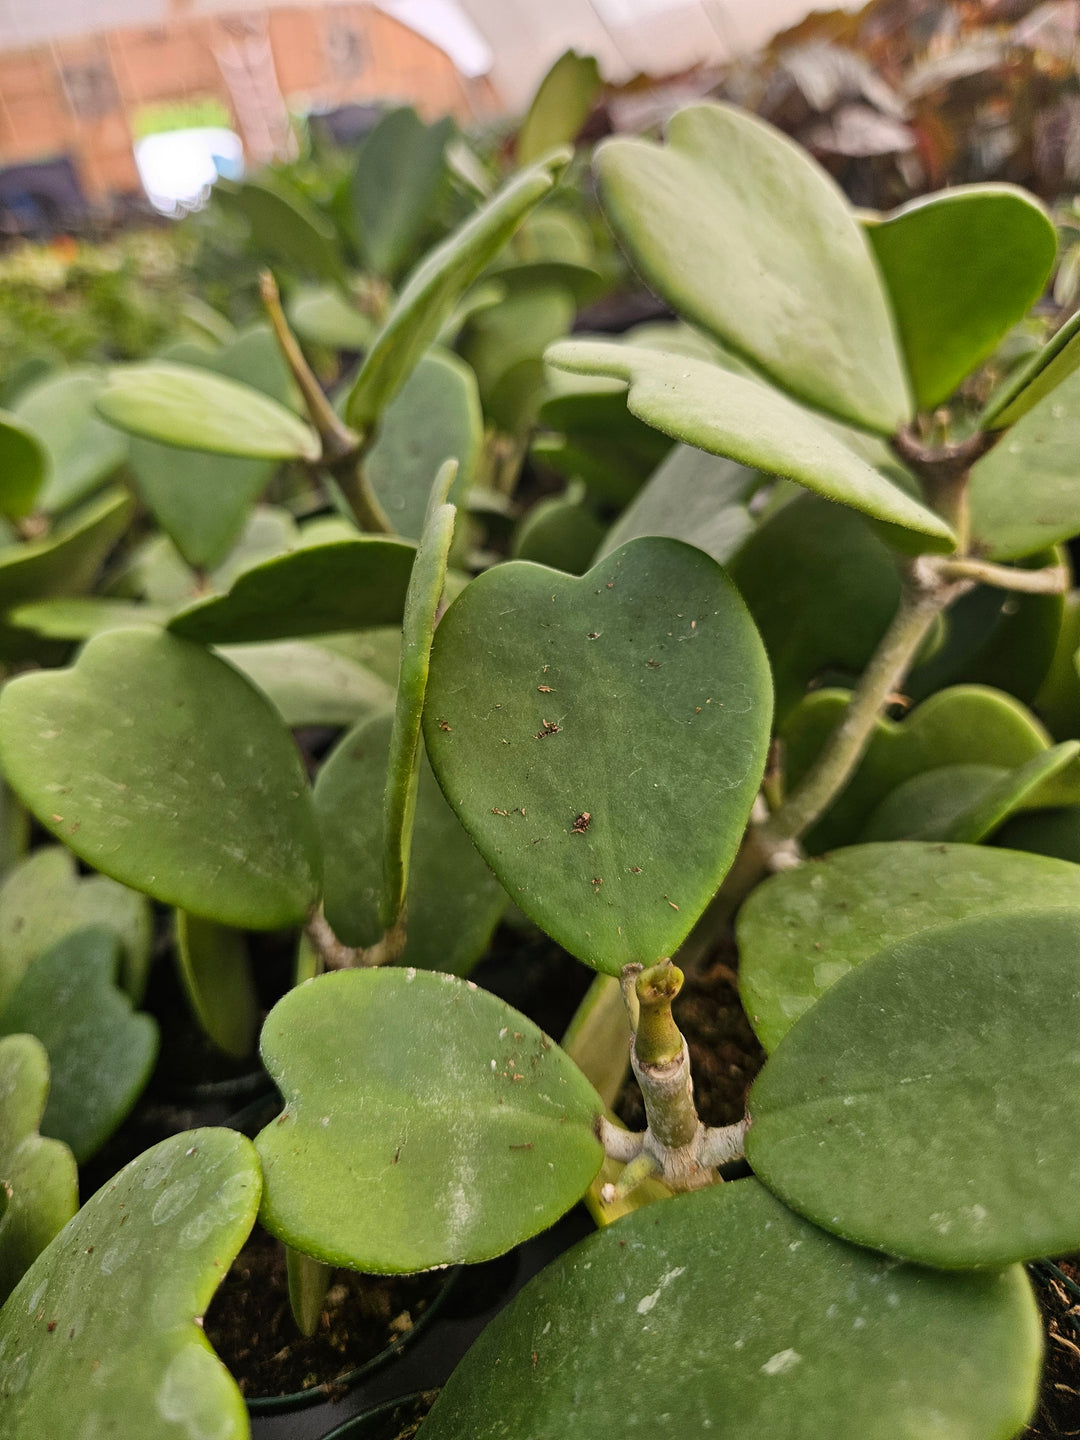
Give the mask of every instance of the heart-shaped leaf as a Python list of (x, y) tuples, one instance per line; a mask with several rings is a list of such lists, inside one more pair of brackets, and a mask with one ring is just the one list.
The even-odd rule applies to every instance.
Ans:
[(498, 428), (511, 435), (524, 435), (535, 421), (545, 387), (544, 353), (548, 346), (569, 333), (577, 309), (571, 292), (563, 286), (540, 282), (528, 287), (514, 288), (502, 303), (474, 317), (461, 341), (463, 354), (477, 375), (485, 409)]
[[(155, 606), (175, 610), (198, 598), (204, 598), (207, 583), (212, 591), (219, 593), (228, 589), (243, 571), (298, 547), (303, 542), (301, 533), (290, 513), (282, 508), (268, 505), (256, 505), (244, 519), (237, 539), (208, 577), (199, 575), (185, 562), (173, 541), (167, 535), (156, 535), (135, 550), (128, 563), (124, 584)], [(350, 527), (350, 538), (358, 532)]]
[(0, 891), (0, 1011), (30, 963), (72, 932), (92, 925), (110, 930), (122, 946), (121, 983), (137, 1005), (145, 994), (153, 936), (153, 916), (145, 897), (102, 875), (80, 877), (73, 854), (61, 846), (46, 846), (35, 851), (6, 876)]
[(515, 151), (518, 164), (528, 164), (538, 159), (555, 146), (573, 142), (588, 116), (595, 98), (602, 85), (597, 60), (569, 48), (555, 61), (538, 86), (517, 137)]
[(180, 975), (190, 1004), (203, 1030), (215, 1045), (227, 1054), (242, 1059), (252, 1052), (259, 1015), (259, 1008), (247, 946), (241, 932), (176, 911), (176, 941)]
[(607, 342), (574, 340), (558, 343), (547, 352), (547, 361), (555, 367), (628, 381), (627, 405), (635, 415), (676, 439), (771, 474), (782, 475), (891, 526), (890, 539), (906, 548), (952, 550), (955, 542), (948, 525), (872, 467), (826, 427), (825, 423), (766, 384), (738, 375), (715, 364), (668, 352)]
[(522, 561), (501, 565), (478, 577), (449, 608), (436, 633), (425, 715), (425, 740), (433, 768), (450, 803), (515, 902), (561, 944), (594, 968), (617, 974), (626, 962), (650, 962), (673, 953), (717, 888), (732, 861), (762, 775), (769, 734), (771, 691), (765, 654), (744, 606), (723, 571), (706, 554), (673, 539), (649, 538), (631, 541), (578, 580)]
[(911, 406), (889, 306), (867, 241), (839, 187), (800, 148), (764, 122), (727, 106), (699, 104), (680, 111), (669, 121), (666, 146), (639, 139), (616, 139), (599, 146), (596, 159), (605, 213), (646, 282), (686, 318), (708, 330), (799, 399), (866, 428), (889, 434), (909, 417)]
[[(1010, 697), (982, 686), (956, 686), (930, 697), (901, 721), (879, 719), (858, 770), (822, 820), (804, 838), (804, 844), (814, 854), (851, 842), (860, 834), (877, 805), (907, 779), (940, 766), (983, 764), (1011, 770), (1050, 748), (1049, 738), (1031, 713)], [(821, 690), (807, 695), (790, 715), (784, 727), (788, 785), (797, 784), (847, 710), (849, 691)]]
[(73, 933), (31, 963), (0, 1013), (0, 1034), (33, 1033), (48, 1051), (51, 1080), (41, 1131), (66, 1143), (81, 1164), (94, 1155), (126, 1117), (148, 1080), (158, 1049), (157, 1025), (149, 1015), (133, 1014), (130, 999), (115, 986), (120, 957), (119, 943), (113, 931), (89, 927)]
[(1075, 1204), (1080, 1160), (1073, 1138), (1080, 1119), (1076, 1033), (1080, 1018), (1080, 920), (1065, 910), (975, 918), (895, 943), (838, 981), (796, 1025), (769, 1059), (750, 1092), (747, 1155), (756, 1172), (786, 1203), (835, 1234), (921, 1263), (960, 1268), (991, 1266), (1071, 1251), (1080, 1243), (1080, 1215)]
[(128, 448), (127, 438), (98, 418), (94, 404), (105, 380), (101, 372), (88, 366), (51, 374), (20, 396), (15, 410), (19, 418), (40, 436), (49, 458), (49, 475), (36, 501), (45, 512), (58, 512), (86, 498), (124, 462)]
[[(407, 885), (407, 937), (402, 964), (465, 975), (484, 951), (505, 905), (508, 898), (447, 804), (425, 758), (421, 756)], [(334, 933), (348, 945), (373, 946), (384, 931), (378, 916), (383, 884), (383, 808), (392, 720), (388, 713), (364, 722), (344, 736), (320, 769), (314, 794), (325, 856), (324, 910)]]
[(474, 480), (483, 442), (483, 420), (475, 375), (457, 355), (434, 347), (420, 361), (383, 415), (377, 438), (365, 460), (366, 475), (398, 535), (419, 539), (435, 474), (447, 458), (458, 460), (458, 473), (450, 493), (450, 501), (460, 507), (465, 501)]
[(68, 1147), (58, 1140), (43, 1138), (38, 1132), (47, 1097), (49, 1084), (48, 1056), (40, 1041), (30, 1034), (18, 1034), (0, 1038), (0, 1194), (5, 1198), (0, 1206), (0, 1306), (27, 1269), (78, 1209), (78, 1179), (76, 1162)]
[(259, 1198), (259, 1169), (252, 1146), (242, 1135), (223, 1129), (201, 1129), (171, 1137), (138, 1157), (92, 1198), (32, 1266), (0, 1313), (0, 1392), (5, 1398), (5, 1421), (11, 1440), (43, 1436), (138, 1435), (139, 1440), (169, 1440), (197, 1435), (220, 1440), (247, 1440), (250, 1430), (242, 1395), (206, 1341), (199, 1319), (252, 1227)]
[(394, 281), (411, 258), (431, 221), (447, 179), (445, 150), (457, 127), (449, 116), (429, 126), (423, 123), (411, 107), (403, 106), (388, 112), (366, 136), (357, 153), (351, 184), (351, 197), (360, 246), (366, 266), (378, 275)]
[(261, 391), (199, 367), (157, 360), (112, 369), (97, 402), (98, 411), (112, 424), (135, 435), (181, 448), (247, 458), (317, 460), (322, 450), (317, 436), (308, 424)]
[(569, 158), (568, 152), (556, 152), (515, 177), (417, 266), (404, 286), (387, 321), (373, 343), (347, 400), (346, 415), (349, 424), (364, 433), (372, 428), (442, 328), (461, 296), (502, 248), (531, 209), (550, 192)]
[(1057, 253), (1057, 236), (1049, 216), (1032, 194), (1007, 184), (983, 184), (958, 187), (920, 198), (867, 226), (868, 237), (881, 271), (896, 321), (918, 408), (930, 410), (948, 398), (959, 382), (991, 354), (1000, 339), (1039, 300)]
[(76, 594), (90, 587), (104, 560), (127, 527), (134, 509), (131, 497), (117, 491), (111, 491), (82, 510), (45, 539), (24, 544), (0, 552), (0, 613), (22, 603), (51, 596)]
[(979, 426), (983, 429), (1007, 428), (1013, 424), (1071, 375), (1080, 364), (1080, 310), (1065, 322), (1049, 341), (1016, 368), (988, 402), (979, 418)]
[(198, 915), (243, 928), (272, 929), (302, 921), (318, 893), (319, 851), (310, 791), (292, 739), (270, 703), (229, 666), (192, 643), (152, 630), (121, 630), (93, 638), (70, 669), (24, 675), (6, 685), (0, 697), (0, 761), (12, 785), (39, 819), (87, 862), (125, 884)]
[(196, 601), (169, 621), (171, 633), (206, 644), (281, 640), (395, 623), (401, 621), (408, 582), (416, 552), (413, 544), (380, 536), (361, 536), (305, 546), (245, 569), (227, 594)]
[(903, 939), (963, 919), (1054, 907), (1075, 908), (1080, 904), (1080, 866), (981, 846), (904, 843), (860, 845), (838, 850), (811, 864), (778, 874), (753, 892), (740, 911), (737, 924), (740, 994), (762, 1046), (771, 1052), (796, 1021), (833, 983), (869, 957)]
[(946, 840), (954, 843), (977, 844), (996, 831), (1013, 812), (1030, 803), (1044, 783), (1061, 773), (1080, 754), (1080, 742), (1067, 742), (1039, 753), (1013, 770), (981, 765), (951, 765), (939, 767), (906, 780), (878, 805), (859, 838), (861, 842), (900, 840)]
[(833, 1239), (789, 1212), (752, 1179), (687, 1194), (635, 1213), (582, 1242), (550, 1265), (488, 1326), (445, 1386), (424, 1425), (425, 1440), (492, 1440), (505, 1436), (623, 1436), (630, 1440), (714, 1432), (729, 1440), (828, 1435), (833, 1440), (940, 1435), (962, 1440), (1017, 1434), (1034, 1407), (1041, 1358), (1040, 1327), (1030, 1287), (1019, 1267), (987, 1275), (944, 1276), (894, 1264)]
[(584, 573), (593, 561), (607, 528), (587, 501), (584, 484), (576, 480), (562, 495), (544, 497), (527, 512), (513, 536), (512, 549), (513, 558), (526, 560), (577, 575)]
[(421, 723), (438, 608), (443, 595), (457, 510), (447, 499), (456, 477), (457, 462), (451, 459), (442, 466), (433, 483), (428, 510), (405, 601), (397, 695), (389, 746), (383, 815), (384, 883), (379, 915), (387, 930), (401, 918), (406, 898), (411, 840), (419, 771)]
[(895, 614), (901, 593), (895, 560), (889, 548), (858, 513), (808, 494), (799, 496), (763, 522), (732, 560), (731, 574), (749, 608), (769, 654), (776, 694), (777, 721), (781, 724), (813, 680), (828, 671), (857, 676), (871, 658)]
[(291, 327), (302, 340), (336, 350), (361, 351), (367, 347), (375, 332), (375, 325), (369, 317), (344, 298), (336, 285), (300, 287), (289, 300), (287, 312)]
[(238, 187), (216, 186), (214, 199), (232, 211), (237, 211), (249, 222), (254, 248), (268, 258), (282, 262), (303, 275), (313, 275), (343, 284), (345, 273), (333, 225), (310, 204), (302, 194), (278, 173), (266, 180), (248, 180)]
[(672, 450), (671, 440), (628, 411), (623, 384), (602, 377), (580, 376), (548, 367), (547, 374), (548, 395), (537, 414), (542, 431), (532, 442), (532, 451), (546, 465), (570, 479), (581, 478), (593, 493), (614, 504), (623, 505), (632, 498)]
[(256, 685), (270, 699), (289, 728), (312, 725), (340, 727), (353, 724), (393, 704), (393, 688), (364, 666), (317, 643), (287, 641), (221, 647), (218, 653)]
[(169, 617), (169, 609), (128, 600), (115, 600), (94, 596), (31, 601), (12, 610), (7, 618), (14, 627), (30, 631), (44, 638), (69, 641), (83, 641), (111, 629), (154, 624), (164, 625)]
[(764, 481), (760, 473), (721, 457), (715, 457), (688, 446), (676, 445), (607, 533), (600, 554), (605, 556), (631, 539), (647, 535), (666, 536), (696, 545), (720, 564), (727, 564), (754, 529), (754, 522), (745, 503)]
[(291, 991), (272, 1009), (262, 1032), (263, 1059), (285, 1096), (286, 1109), (256, 1140), (266, 1185), (261, 1219), (285, 1243), (327, 1262), (380, 1273), (420, 1270), (442, 1264), (491, 1258), (548, 1226), (578, 1199), (601, 1166), (602, 1150), (593, 1132), (602, 1102), (567, 1056), (528, 1019), (468, 981), (411, 969), (371, 969), (332, 972)]
[(1080, 437), (1080, 372), (1074, 372), (1026, 413), (1001, 438), (995, 447), (973, 466), (970, 485), (972, 543), (977, 552), (999, 560), (1019, 559), (1080, 533), (1080, 484), (1074, 460)]
[(48, 453), (44, 442), (35, 429), (15, 415), (0, 411), (0, 513), (6, 517), (17, 519), (29, 514), (33, 508), (47, 473), (49, 462)]

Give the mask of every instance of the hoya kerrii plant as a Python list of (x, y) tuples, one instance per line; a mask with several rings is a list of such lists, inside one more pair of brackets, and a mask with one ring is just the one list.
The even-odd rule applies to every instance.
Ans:
[[(578, 482), (514, 541), (521, 558), (488, 565), (462, 542), (461, 454), (435, 429), (409, 485), (395, 483), (393, 408), (427, 369), (418, 416), (463, 373), (431, 344), (554, 182), (566, 156), (539, 157), (427, 256), (406, 280), (336, 408), (324, 394), (267, 280), (269, 326), (303, 412), (215, 368), (174, 359), (114, 370), (96, 397), (97, 413), (125, 434), (251, 464), (288, 460), (320, 476), (340, 513), (304, 526), (292, 546), (148, 614), (18, 598), (11, 643), (90, 637), (71, 665), (12, 678), (0, 696), (0, 769), (37, 820), (107, 881), (176, 908), (188, 988), (222, 1038), (251, 1025), (235, 931), (303, 927), (302, 975), (266, 1019), (260, 1045), (285, 1107), (254, 1141), (214, 1129), (169, 1140), (138, 1158), (40, 1249), (73, 1205), (70, 1157), (46, 1122), (39, 1017), (61, 1020), (73, 973), (110, 995), (130, 1028), (139, 954), (100, 915), (62, 944), (22, 968), (0, 1018), (16, 1118), (3, 1142), (13, 1290), (0, 1313), (0, 1392), (19, 1440), (74, 1423), (93, 1434), (137, 1413), (140, 1435), (246, 1434), (240, 1398), (193, 1323), (255, 1217), (289, 1247), (298, 1319), (317, 1313), (328, 1266), (398, 1274), (494, 1257), (544, 1228), (587, 1194), (600, 1230), (540, 1274), (481, 1336), (422, 1424), (431, 1439), (556, 1433), (1017, 1436), (1035, 1405), (1042, 1337), (1024, 1262), (1078, 1247), (1075, 1063), (1080, 712), (1064, 543), (1080, 531), (1075, 328), (1071, 321), (984, 400), (971, 377), (1041, 296), (1056, 255), (1053, 226), (1030, 196), (1001, 185), (945, 192), (887, 217), (858, 217), (808, 157), (756, 119), (708, 104), (676, 115), (664, 142), (612, 139), (595, 157), (603, 210), (635, 269), (682, 319), (620, 340), (565, 339), (540, 357), (514, 351), (534, 290), (517, 276), (471, 336), (486, 409), (489, 495), (498, 495), (528, 445)], [(398, 629), (397, 670), (309, 784), (280, 704), (253, 684), (249, 648)], [(768, 1057), (739, 1124), (704, 1125), (672, 1001), (736, 916), (743, 1001)], [(598, 975), (563, 1046), (465, 977), (507, 900)], [(628, 1060), (644, 1097), (647, 1129), (627, 1131), (610, 1112)], [(34, 434), (15, 420), (9, 447), (30, 476), (11, 518), (33, 512)], [(742, 1158), (754, 1176), (723, 1182), (721, 1169)], [(64, 894), (99, 882), (67, 872)]]

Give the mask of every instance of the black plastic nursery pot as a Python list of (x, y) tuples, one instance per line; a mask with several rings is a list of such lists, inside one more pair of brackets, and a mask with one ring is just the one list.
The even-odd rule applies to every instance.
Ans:
[(406, 1436), (411, 1436), (428, 1411), (434, 1399), (434, 1392), (420, 1392), (415, 1395), (405, 1397), (399, 1401), (390, 1402), (365, 1415), (348, 1421), (330, 1434), (327, 1440), (402, 1440)]

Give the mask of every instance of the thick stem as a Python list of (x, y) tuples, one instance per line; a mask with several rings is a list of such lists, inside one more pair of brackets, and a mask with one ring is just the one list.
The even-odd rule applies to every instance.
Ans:
[(636, 990), (640, 1008), (640, 1015), (632, 1052), (632, 1065), (644, 1098), (649, 1134), (666, 1150), (679, 1150), (691, 1144), (701, 1126), (692, 1097), (692, 1082), (686, 1043), (671, 1014), (671, 1005), (682, 987), (683, 975), (668, 959), (641, 972), (637, 977)]
[(329, 470), (345, 497), (359, 525), (366, 531), (385, 534), (395, 534), (394, 527), (370, 485), (365, 472), (362, 453), (353, 453), (328, 466)]
[(1006, 590), (1030, 594), (1060, 594), (1068, 591), (1070, 580), (1069, 569), (1063, 565), (1050, 566), (1034, 570), (1028, 570), (966, 557), (942, 557), (933, 563), (937, 573), (945, 581), (965, 579)]

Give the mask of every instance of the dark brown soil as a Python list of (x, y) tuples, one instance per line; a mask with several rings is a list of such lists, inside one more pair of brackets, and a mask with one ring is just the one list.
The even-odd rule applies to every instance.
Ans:
[[(699, 972), (687, 974), (684, 986), (673, 1006), (673, 1014), (689, 1045), (696, 1105), (705, 1124), (715, 1126), (734, 1124), (743, 1117), (748, 1087), (764, 1063), (765, 1055), (755, 1036), (738, 997), (733, 949), (721, 952)], [(646, 1123), (642, 1098), (633, 1077), (627, 1083), (615, 1107), (618, 1115), (632, 1130), (643, 1130)]]
[(1073, 1257), (1049, 1266), (1039, 1264), (1029, 1269), (1044, 1322), (1046, 1341), (1046, 1354), (1038, 1410), (1032, 1426), (1024, 1432), (1024, 1440), (1059, 1440), (1063, 1437), (1080, 1436), (1080, 1257)]
[(260, 1227), (256, 1227), (212, 1302), (203, 1323), (208, 1338), (248, 1398), (289, 1395), (321, 1385), (332, 1391), (336, 1382), (405, 1337), (447, 1282), (443, 1272), (409, 1276), (372, 1276), (345, 1270), (336, 1271), (315, 1335), (308, 1339), (298, 1332), (290, 1310), (284, 1247)]

